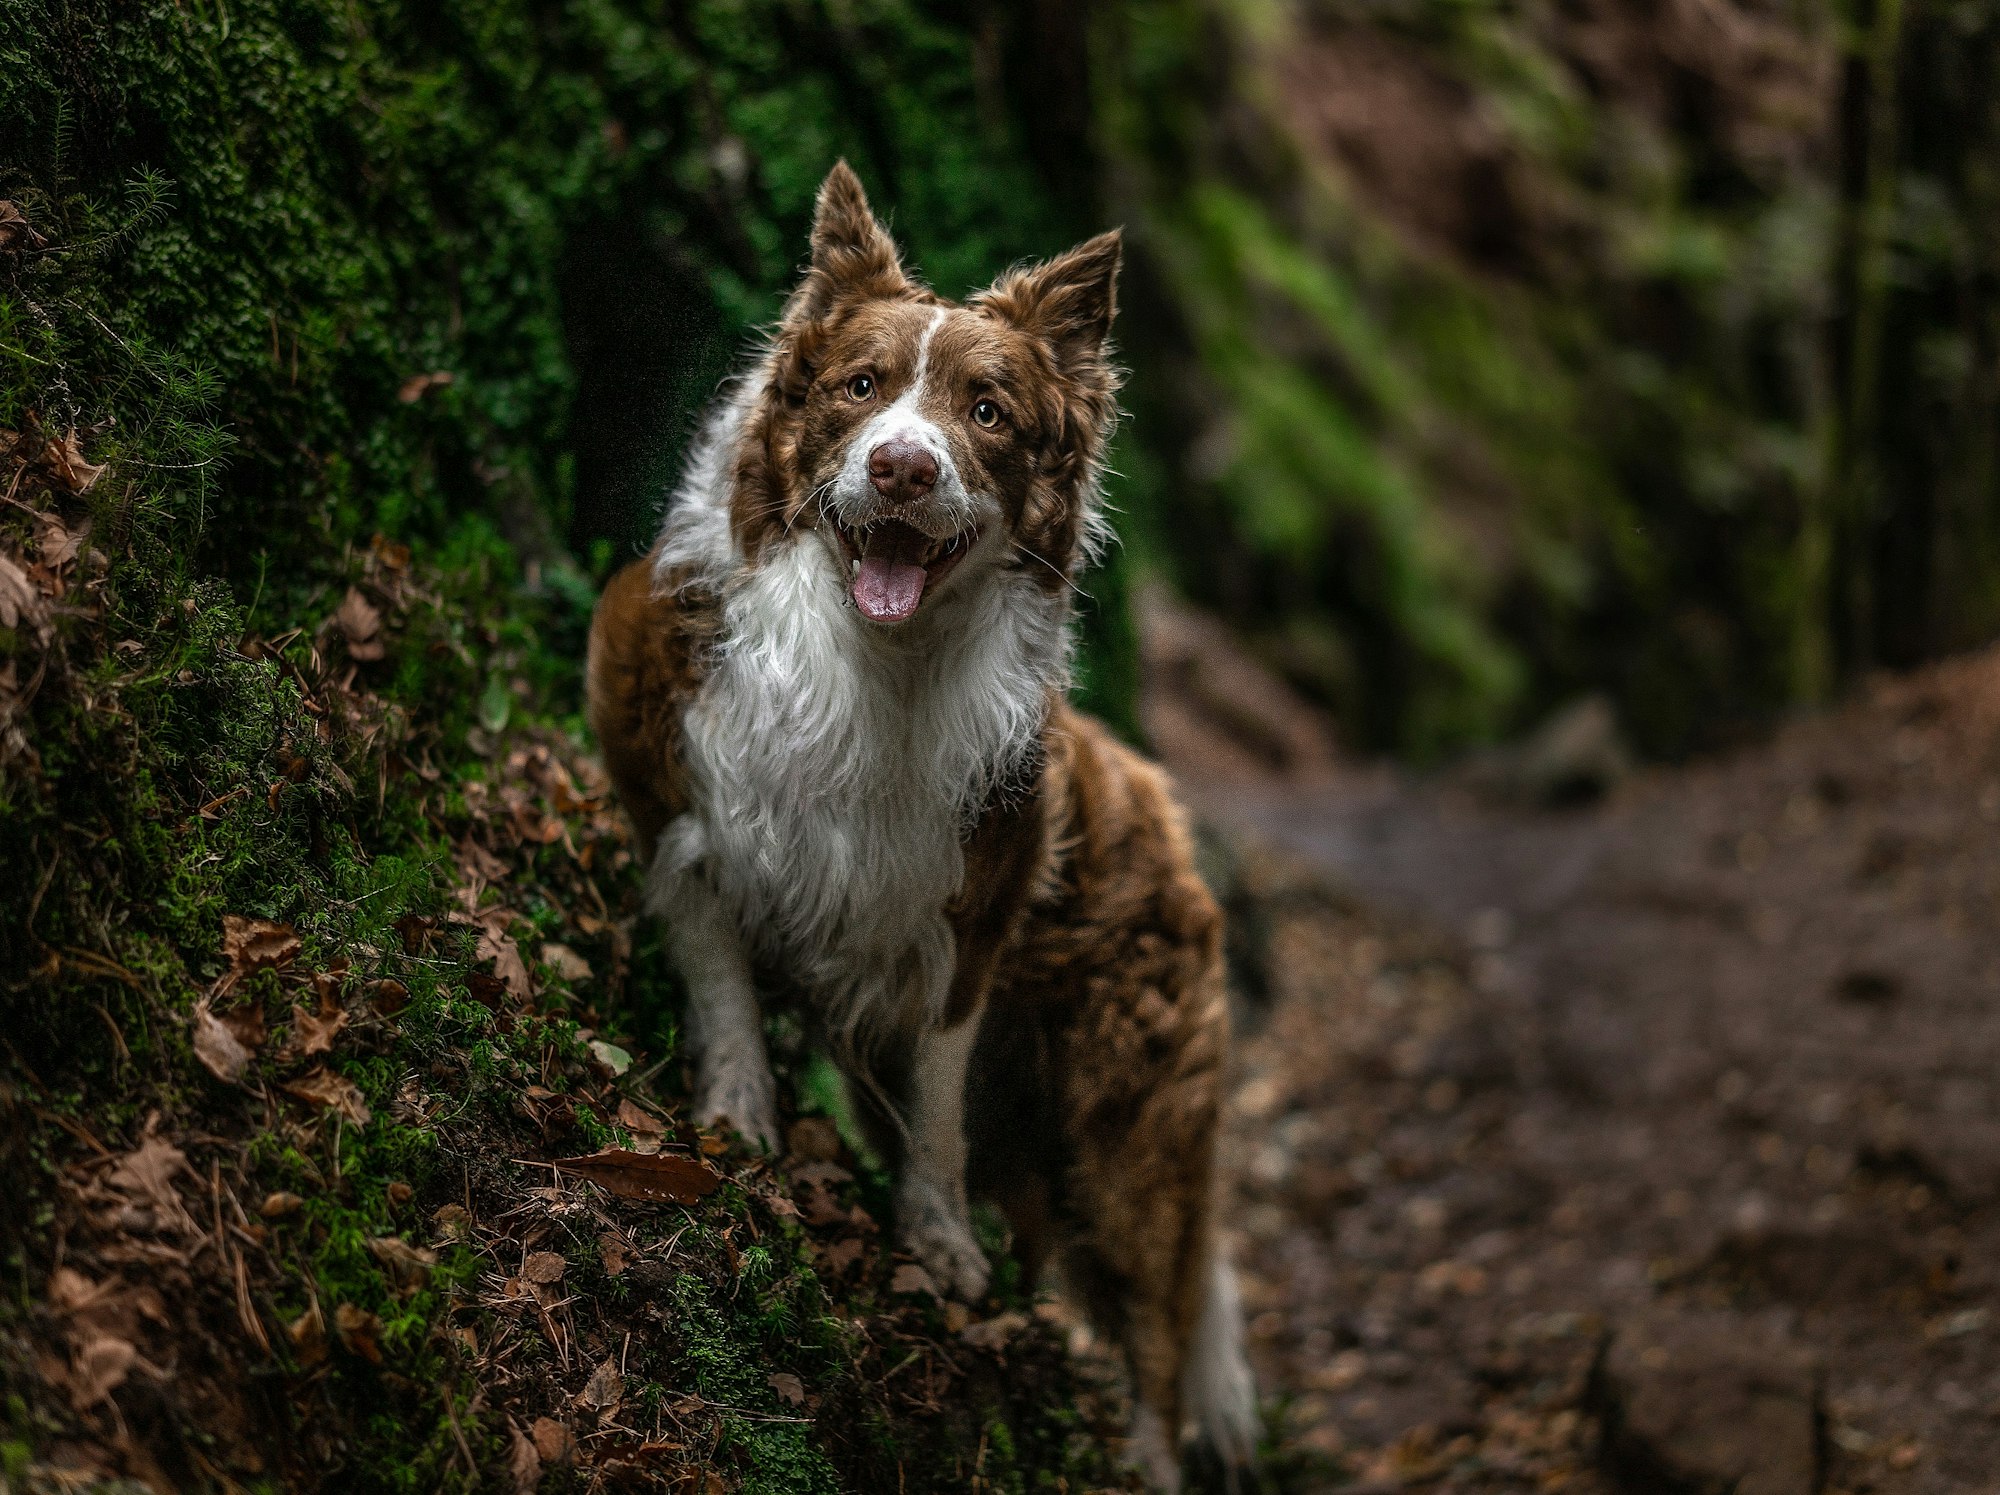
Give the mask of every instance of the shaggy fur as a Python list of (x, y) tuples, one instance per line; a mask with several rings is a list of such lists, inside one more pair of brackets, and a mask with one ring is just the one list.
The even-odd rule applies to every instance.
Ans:
[(1215, 1246), (1213, 1150), (1227, 1044), (1218, 908), (1195, 874), (1186, 827), (1161, 773), (1067, 706), (1070, 595), (1103, 530), (1097, 480), (1116, 405), (1107, 347), (1119, 250), (1115, 234), (1003, 278), (961, 307), (910, 279), (844, 164), (822, 188), (809, 269), (766, 351), (719, 405), (677, 493), (653, 556), (613, 578), (593, 626), (589, 672), (592, 719), (651, 866), (649, 900), (687, 985), (699, 1116), (772, 1146), (778, 1108), (763, 1045), (761, 996), (797, 999), (851, 1075), (897, 1171), (897, 1236), (949, 1290), (977, 1299), (989, 1275), (967, 1219), (968, 1186), (1003, 1207), (1031, 1271), (1052, 1260), (1129, 1359), (1137, 1398), (1134, 1454), (1162, 1489), (1177, 1482), (1173, 1441), (1188, 1414), (1231, 1463), (1248, 1461), (1255, 1421), (1232, 1275)]

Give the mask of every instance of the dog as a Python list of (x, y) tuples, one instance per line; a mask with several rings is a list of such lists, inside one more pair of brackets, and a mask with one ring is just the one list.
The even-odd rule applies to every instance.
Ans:
[(589, 717), (649, 868), (646, 898), (685, 986), (697, 1118), (775, 1150), (780, 1122), (759, 997), (795, 1001), (846, 1071), (895, 1170), (896, 1237), (947, 1291), (976, 1302), (990, 1277), (967, 1210), (970, 1196), (998, 1205), (1030, 1277), (1051, 1260), (1128, 1362), (1134, 1394), (1132, 1454), (1157, 1489), (1177, 1489), (1184, 1418), (1232, 1468), (1250, 1462), (1257, 1423), (1234, 1278), (1216, 1237), (1215, 1143), (1229, 1041), (1219, 908), (1196, 873), (1189, 831), (1162, 772), (1066, 702), (1076, 579), (1108, 536), (1099, 484), (1119, 383), (1108, 352), (1122, 239), (1108, 232), (1038, 266), (1015, 269), (959, 305), (913, 277), (844, 161), (818, 192), (808, 267), (754, 366), (726, 388), (694, 449), (653, 551), (611, 580), (594, 616), (587, 667)]

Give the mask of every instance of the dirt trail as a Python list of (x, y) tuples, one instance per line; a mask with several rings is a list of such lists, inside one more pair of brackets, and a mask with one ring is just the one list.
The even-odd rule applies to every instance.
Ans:
[(1448, 784), (1299, 763), (1277, 732), (1249, 733), (1193, 667), (1154, 671), (1153, 724), (1187, 791), (1236, 849), (1236, 901), (1269, 1002), (1245, 1046), (1232, 1153), (1243, 1185), (1236, 1219), (1259, 1374), (1288, 1393), (1285, 1487), (1693, 1491), (1987, 1491), (2000, 1489), (2000, 1321), (1993, 1318), (2000, 1228), (2000, 652), (1873, 685), (1852, 703), (1725, 760), (1636, 778), (1596, 807), (1563, 811), (1497, 807)]

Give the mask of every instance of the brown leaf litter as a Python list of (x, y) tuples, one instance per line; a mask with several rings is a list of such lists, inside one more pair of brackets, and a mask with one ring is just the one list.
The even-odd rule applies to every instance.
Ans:
[(683, 1204), (694, 1204), (721, 1186), (724, 1177), (702, 1159), (685, 1154), (661, 1152), (649, 1154), (620, 1148), (607, 1148), (593, 1154), (552, 1160), (559, 1170), (591, 1181), (619, 1198)]

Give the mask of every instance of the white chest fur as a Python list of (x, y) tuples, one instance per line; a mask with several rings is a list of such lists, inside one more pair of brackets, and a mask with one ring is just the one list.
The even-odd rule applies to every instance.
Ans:
[(951, 587), (909, 623), (889, 629), (861, 618), (848, 601), (840, 567), (821, 536), (805, 531), (772, 544), (756, 567), (745, 566), (713, 510), (721, 495), (691, 480), (668, 525), (669, 556), (692, 560), (721, 585), (726, 616), (715, 660), (682, 725), (692, 807), (666, 834), (656, 878), (700, 877), (715, 891), (751, 949), (806, 988), (834, 1032), (846, 1037), (935, 1015), (948, 989), (955, 953), (945, 910), (964, 882), (963, 838), (979, 808), (1020, 764), (1038, 735), (1051, 688), (1061, 689), (1067, 674), (1066, 608), (1028, 577), (974, 552)]

